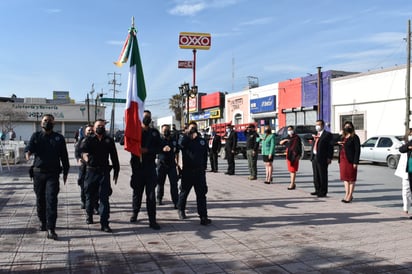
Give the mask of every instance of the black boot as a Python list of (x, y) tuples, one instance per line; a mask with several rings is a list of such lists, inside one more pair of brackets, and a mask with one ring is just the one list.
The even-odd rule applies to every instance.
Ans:
[(94, 223), (93, 220), (93, 215), (88, 215), (86, 219), (86, 224), (93, 224)]
[(178, 216), (180, 220), (183, 220), (187, 218), (184, 210), (178, 210)]
[(133, 223), (137, 222), (137, 217), (138, 213), (134, 212), (133, 213), (130, 219), (130, 222)]
[(204, 226), (211, 224), (212, 222), (212, 220), (207, 217), (201, 217), (200, 220), (200, 224), (202, 225), (206, 225)]
[(58, 237), (57, 234), (56, 234), (54, 229), (48, 229), (48, 231), (47, 238), (50, 239), (57, 240)]

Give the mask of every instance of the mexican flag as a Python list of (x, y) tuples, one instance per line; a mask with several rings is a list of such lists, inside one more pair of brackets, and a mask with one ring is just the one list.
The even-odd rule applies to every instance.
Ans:
[(128, 60), (130, 54), (130, 69), (128, 77), (128, 81), (126, 101), (125, 120), (124, 145), (125, 149), (138, 157), (141, 156), (141, 148), (142, 134), (141, 121), (143, 117), (144, 107), (144, 102), (146, 98), (146, 90), (140, 55), (138, 45), (135, 28), (132, 25), (124, 45), (118, 61), (114, 63), (118, 66), (120, 66)]

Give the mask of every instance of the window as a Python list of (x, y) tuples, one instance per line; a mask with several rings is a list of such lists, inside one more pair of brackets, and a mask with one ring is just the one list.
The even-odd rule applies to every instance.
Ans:
[(347, 121), (351, 121), (353, 123), (355, 130), (363, 130), (365, 129), (364, 120), (364, 114), (350, 114), (346, 115), (341, 115), (340, 118), (340, 128), (343, 128), (343, 124)]
[(238, 113), (239, 114), (235, 114), (234, 119), (234, 123), (235, 125), (242, 124), (242, 115)]
[(393, 144), (391, 139), (389, 138), (383, 137), (381, 138), (380, 139), (378, 145), (378, 147), (391, 147), (392, 145)]
[(378, 138), (376, 137), (374, 137), (369, 139), (362, 145), (365, 147), (374, 147), (377, 142)]

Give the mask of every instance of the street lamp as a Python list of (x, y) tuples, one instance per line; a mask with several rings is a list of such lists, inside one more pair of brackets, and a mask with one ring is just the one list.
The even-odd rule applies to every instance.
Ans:
[(102, 93), (99, 94), (98, 93), (95, 99), (95, 117), (94, 121), (98, 120), (97, 119), (98, 108), (97, 110), (97, 108), (98, 100), (102, 98), (104, 94)]
[(183, 83), (179, 88), (179, 90), (181, 97), (186, 99), (186, 124), (189, 124), (189, 98), (195, 98), (197, 95), (198, 91), (198, 87), (195, 85), (191, 87), (190, 87), (188, 83)]

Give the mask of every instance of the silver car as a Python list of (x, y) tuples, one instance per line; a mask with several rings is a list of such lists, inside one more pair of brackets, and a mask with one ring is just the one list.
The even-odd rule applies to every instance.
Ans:
[(400, 156), (399, 148), (403, 143), (403, 136), (387, 135), (381, 135), (372, 137), (366, 140), (361, 146), (360, 160), (366, 161), (370, 161), (376, 163), (387, 163), (388, 167), (394, 169), (397, 167)]

